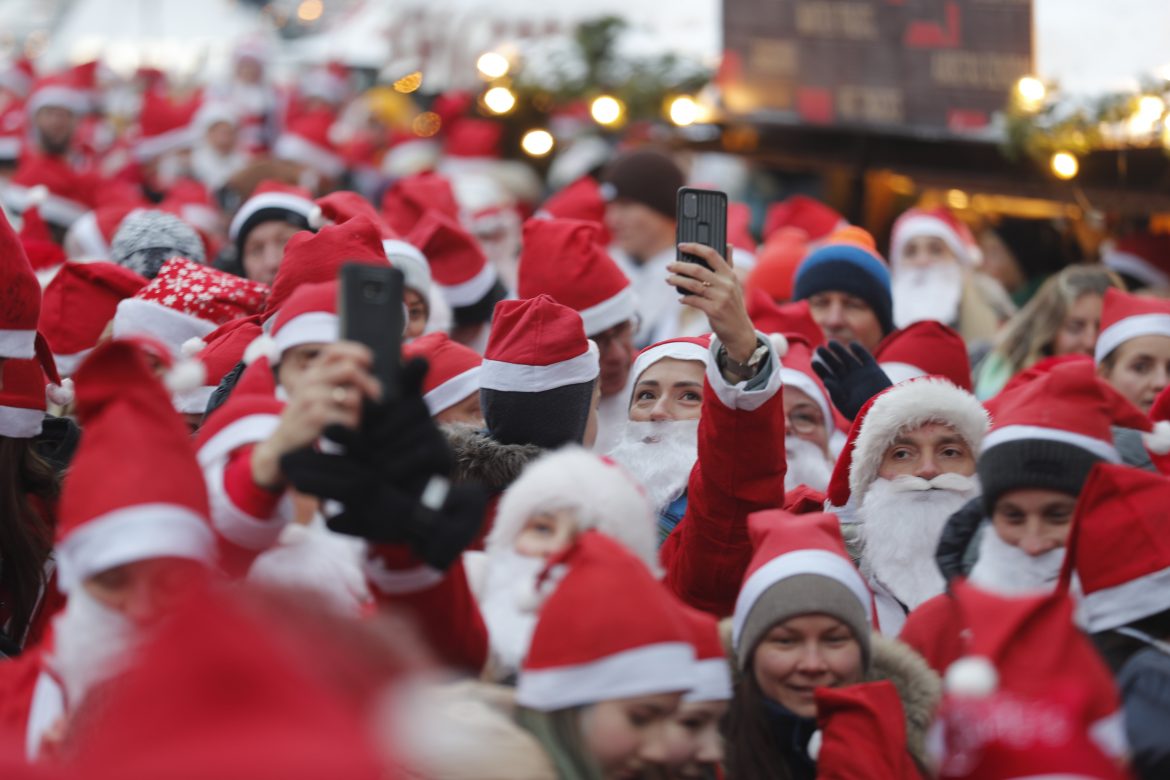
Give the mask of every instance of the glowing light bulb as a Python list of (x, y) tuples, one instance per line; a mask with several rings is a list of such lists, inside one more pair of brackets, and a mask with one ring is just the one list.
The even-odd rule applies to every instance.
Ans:
[(535, 157), (543, 157), (551, 152), (555, 144), (555, 140), (551, 133), (543, 129), (535, 129), (527, 132), (521, 139), (521, 148), (529, 155)]

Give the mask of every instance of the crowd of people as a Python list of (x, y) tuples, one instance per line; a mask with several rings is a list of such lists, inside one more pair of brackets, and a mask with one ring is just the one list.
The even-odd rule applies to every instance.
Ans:
[[(501, 131), (464, 95), (440, 95), (431, 107), (443, 129), (431, 138), (394, 134), (336, 66), (312, 70), (287, 90), (270, 84), (261, 53), (242, 46), (231, 81), (176, 102), (160, 72), (108, 83), (94, 65), (39, 76), (22, 60), (0, 75), (0, 203), (0, 728), (0, 769), (10, 778), (436, 778), (444, 780), (1067, 778), (1114, 780), (1170, 775), (1170, 503), (1170, 238), (1134, 229), (1088, 254), (1047, 221), (1005, 218), (977, 230), (943, 207), (911, 206), (892, 225), (887, 249), (821, 201), (798, 194), (767, 206), (759, 244), (745, 203), (730, 205), (728, 247), (676, 243), (676, 191), (689, 182), (684, 155), (643, 142), (584, 156), (569, 179), (547, 186), (526, 164), (500, 159)], [(386, 387), (374, 376), (375, 346), (341, 338), (338, 275), (348, 263), (398, 269), (403, 279), (402, 365)]]

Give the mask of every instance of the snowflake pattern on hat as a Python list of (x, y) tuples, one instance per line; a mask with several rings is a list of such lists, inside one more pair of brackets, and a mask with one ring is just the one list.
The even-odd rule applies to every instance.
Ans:
[(270, 291), (268, 286), (181, 258), (174, 258), (165, 264), (154, 279), (134, 297), (154, 302), (171, 309), (220, 325), (237, 318), (257, 313), (262, 309)]

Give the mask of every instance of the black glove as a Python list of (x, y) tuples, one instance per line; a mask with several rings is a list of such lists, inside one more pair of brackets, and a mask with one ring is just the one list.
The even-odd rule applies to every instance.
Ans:
[[(940, 537), (936, 552), (936, 562), (945, 580), (949, 583), (953, 578), (968, 576), (970, 567), (967, 560), (979, 528), (985, 516), (983, 498), (977, 496), (948, 518)], [(994, 529), (988, 528), (984, 533), (994, 533)]]
[(828, 391), (835, 407), (843, 416), (852, 421), (870, 399), (892, 384), (873, 357), (861, 344), (854, 342), (847, 347), (836, 341), (830, 341), (827, 347), (817, 347), (813, 367)]

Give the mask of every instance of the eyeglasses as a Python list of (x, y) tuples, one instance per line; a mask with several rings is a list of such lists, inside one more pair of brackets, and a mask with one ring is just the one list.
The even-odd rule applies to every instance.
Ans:
[(818, 411), (798, 406), (786, 415), (788, 424), (796, 434), (811, 434), (825, 427), (823, 416)]

